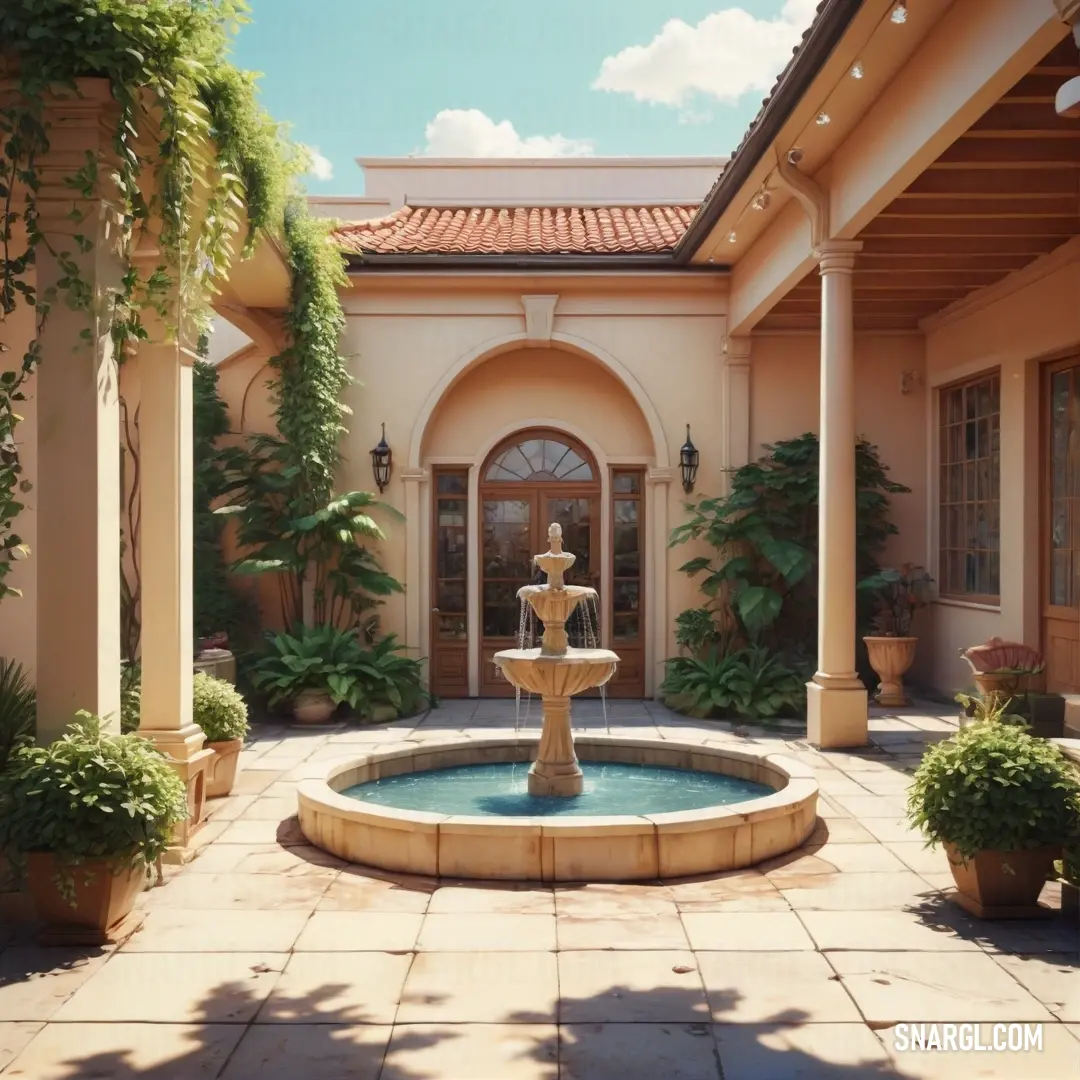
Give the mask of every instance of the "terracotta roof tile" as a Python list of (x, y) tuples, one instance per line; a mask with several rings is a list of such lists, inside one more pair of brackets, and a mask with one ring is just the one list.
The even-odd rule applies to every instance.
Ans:
[(468, 254), (472, 255), (527, 254), (663, 254), (672, 250), (689, 225), (697, 209), (696, 205), (630, 207), (475, 207), (447, 208), (407, 206), (385, 217), (341, 226), (333, 236), (345, 252), (359, 254)]

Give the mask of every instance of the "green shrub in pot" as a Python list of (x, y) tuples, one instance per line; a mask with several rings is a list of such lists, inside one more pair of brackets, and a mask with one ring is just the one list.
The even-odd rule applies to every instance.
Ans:
[(289, 632), (267, 634), (268, 651), (251, 667), (251, 681), (257, 688), (267, 693), (269, 703), (272, 707), (285, 702), (294, 702), (303, 692), (317, 692), (325, 695), (336, 705), (346, 702), (354, 709), (360, 703), (364, 687), (357, 670), (363, 651), (355, 632), (340, 630), (330, 624), (316, 627), (300, 626)]
[(148, 871), (169, 846), (175, 825), (187, 818), (187, 788), (165, 756), (139, 735), (111, 735), (104, 732), (100, 719), (82, 711), (63, 737), (44, 747), (24, 745), (15, 751), (0, 778), (0, 849), (13, 856), (51, 856), (55, 888), (73, 907), (76, 902), (75, 869), (81, 867), (80, 884), (92, 876), (131, 877)]
[(221, 743), (244, 739), (249, 731), (248, 710), (243, 697), (231, 682), (199, 672), (195, 674), (193, 680), (193, 720), (205, 732), (207, 743)]
[(1020, 725), (982, 720), (960, 730), (956, 735), (928, 749), (917, 769), (908, 795), (908, 816), (932, 844), (943, 843), (959, 890), (958, 901), (977, 914), (1031, 912), (1048, 872), (1074, 830), (1080, 809), (1080, 780), (1058, 747), (1031, 735)]
[(0, 772), (11, 755), (21, 745), (33, 741), (36, 723), (36, 691), (21, 663), (0, 657)]
[(403, 654), (404, 648), (393, 634), (389, 634), (365, 650), (357, 667), (363, 686), (363, 698), (354, 708), (365, 719), (382, 720), (411, 715), (432, 704), (431, 696), (423, 684), (423, 661)]

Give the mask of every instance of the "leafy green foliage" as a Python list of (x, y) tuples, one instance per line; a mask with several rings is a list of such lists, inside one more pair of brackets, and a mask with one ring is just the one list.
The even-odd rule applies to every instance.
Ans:
[(128, 734), (137, 731), (140, 725), (141, 711), (141, 666), (135, 661), (122, 661), (120, 676), (120, 709), (121, 733)]
[[(141, 314), (151, 308), (175, 331), (181, 315), (205, 319), (209, 300), (236, 253), (236, 239), (248, 217), (244, 249), (249, 251), (256, 233), (279, 228), (288, 179), (302, 161), (287, 149), (280, 131), (258, 103), (253, 76), (228, 63), (229, 42), (248, 10), (241, 0), (10, 0), (0, 6), (0, 51), (15, 88), (0, 107), (0, 203), (0, 326), (23, 302), (34, 310), (37, 333), (16, 369), (0, 375), (0, 599), (18, 592), (5, 582), (13, 560), (28, 553), (13, 524), (22, 507), (16, 494), (26, 491), (15, 438), (18, 403), (25, 399), (25, 387), (41, 360), (40, 332), (57, 301), (88, 316), (80, 339), (89, 348), (94, 337), (88, 321), (97, 300), (83, 270), (97, 243), (97, 216), (87, 205), (104, 191), (129, 226), (122, 239), (127, 269), (103, 310), (120, 358), (131, 344), (148, 337)], [(51, 146), (47, 105), (55, 94), (71, 94), (77, 78), (106, 79), (119, 115), (108, 156), (92, 156), (60, 180), (71, 190), (73, 236), (62, 248), (42, 231), (38, 205), (43, 158)], [(56, 286), (39, 292), (34, 285), (34, 267), (39, 251), (49, 249), (62, 271)], [(156, 265), (140, 268), (129, 257), (152, 223), (157, 233), (149, 245), (161, 253)]]
[(39, 852), (53, 852), (61, 866), (69, 868), (90, 859), (108, 860), (115, 871), (144, 864), (149, 868), (168, 846), (174, 826), (188, 817), (186, 786), (164, 756), (139, 735), (114, 736), (103, 733), (100, 719), (81, 712), (66, 734), (46, 747), (23, 746), (15, 752), (0, 779), (0, 851), (16, 856)]
[[(733, 472), (730, 494), (688, 504), (689, 520), (672, 532), (671, 547), (693, 540), (704, 541), (716, 554), (691, 559), (679, 569), (691, 576), (704, 575), (700, 586), (707, 599), (706, 607), (720, 615), (723, 622), (733, 617), (745, 642), (765, 644), (779, 651), (813, 646), (817, 635), (817, 586), (819, 447), (817, 436), (810, 433), (766, 447), (765, 455)], [(857, 520), (857, 578), (864, 578), (877, 571), (877, 559), (888, 537), (897, 531), (888, 519), (889, 496), (910, 490), (890, 480), (875, 447), (862, 440), (856, 446)]]
[(391, 634), (365, 650), (355, 632), (343, 631), (329, 624), (314, 628), (300, 626), (292, 633), (267, 634), (268, 653), (254, 663), (251, 670), (252, 684), (267, 692), (270, 705), (293, 700), (303, 690), (325, 691), (337, 705), (345, 701), (360, 716), (370, 716), (376, 705), (392, 705), (401, 715), (413, 712), (429, 699), (422, 685), (422, 663), (401, 654), (401, 647)]
[(666, 661), (666, 674), (661, 689), (666, 704), (675, 710), (695, 717), (733, 717), (759, 719), (804, 715), (806, 706), (806, 683), (810, 672), (789, 666), (767, 649), (759, 646), (724, 654), (715, 649), (706, 649), (702, 655), (680, 656)]
[(1068, 760), (1054, 744), (1032, 736), (1019, 726), (982, 721), (963, 728), (954, 737), (928, 748), (917, 770), (908, 796), (908, 817), (932, 843), (950, 842), (962, 858), (969, 859), (981, 850), (1014, 851), (1063, 844), (1074, 833), (1080, 808), (1080, 782)]
[[(704, 607), (686, 609), (677, 616), (675, 622), (675, 639), (680, 648), (686, 650), (693, 655), (698, 655), (710, 648), (719, 646), (724, 636), (711, 607)], [(728, 652), (726, 648), (720, 652)]]
[(964, 693), (956, 694), (955, 699), (964, 709), (965, 715), (977, 723), (1006, 723), (1024, 726), (1025, 722), (1023, 718), (1010, 710), (1015, 703), (1009, 695), (998, 692), (994, 692), (984, 695), (971, 695)]
[(915, 611), (927, 607), (931, 600), (931, 587), (933, 580), (923, 568), (907, 563), (898, 568), (884, 568), (859, 581), (857, 588), (870, 596), (875, 604), (870, 626), (874, 635), (896, 637), (910, 636)]
[(245, 738), (249, 729), (247, 706), (242, 696), (230, 682), (200, 672), (193, 676), (193, 720), (204, 732), (208, 742), (222, 742)]
[(0, 657), (0, 773), (4, 769), (11, 754), (19, 747), (33, 740), (36, 726), (36, 690), (22, 665), (14, 660)]

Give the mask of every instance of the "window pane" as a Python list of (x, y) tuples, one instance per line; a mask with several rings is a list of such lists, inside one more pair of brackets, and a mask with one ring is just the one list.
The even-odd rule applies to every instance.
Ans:
[(613, 480), (613, 489), (616, 494), (640, 494), (641, 484), (641, 478), (640, 473), (634, 472), (615, 472)]
[(486, 481), (506, 482), (569, 481), (586, 482), (594, 480), (593, 470), (587, 459), (567, 442), (551, 438), (531, 438), (509, 446), (498, 455), (489, 467), (485, 476)]
[(465, 495), (467, 491), (467, 473), (439, 473), (437, 479), (437, 493), (441, 495)]

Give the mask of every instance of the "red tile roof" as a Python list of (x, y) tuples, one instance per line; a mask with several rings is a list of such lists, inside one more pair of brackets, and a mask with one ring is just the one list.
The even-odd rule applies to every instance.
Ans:
[(385, 217), (341, 226), (333, 236), (346, 253), (382, 255), (433, 254), (460, 255), (660, 254), (670, 252), (686, 230), (698, 207), (686, 205), (633, 207), (465, 207), (461, 208), (405, 207)]

